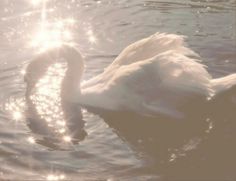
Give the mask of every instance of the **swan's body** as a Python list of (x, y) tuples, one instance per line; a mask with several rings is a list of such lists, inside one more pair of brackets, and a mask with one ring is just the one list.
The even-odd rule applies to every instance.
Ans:
[(167, 34), (162, 34), (156, 33), (156, 34), (132, 44), (123, 50), (120, 55), (116, 58), (112, 64), (107, 67), (104, 72), (89, 80), (84, 82), (80, 85), (81, 76), (83, 72), (83, 60), (80, 54), (73, 48), (68, 46), (64, 46), (55, 50), (49, 51), (42, 55), (36, 60), (50, 62), (63, 57), (68, 63), (67, 75), (64, 82), (62, 95), (67, 99), (87, 107), (93, 107), (108, 110), (118, 111), (121, 110), (130, 111), (145, 115), (162, 115), (174, 118), (184, 118), (188, 107), (204, 105), (207, 101), (213, 98), (220, 92), (226, 91), (236, 84), (236, 73), (220, 79), (213, 79), (206, 70), (206, 66), (202, 65), (198, 55), (185, 46), (182, 36)]

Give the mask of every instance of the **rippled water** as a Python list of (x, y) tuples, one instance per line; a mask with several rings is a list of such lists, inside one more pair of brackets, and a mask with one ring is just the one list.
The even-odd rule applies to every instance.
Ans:
[[(228, 115), (218, 118), (221, 124), (215, 124), (215, 120), (206, 120), (206, 126), (200, 127), (200, 131), (188, 136), (180, 137), (183, 130), (167, 124), (160, 129), (144, 126), (139, 126), (140, 121), (154, 121), (128, 115), (116, 115), (116, 121), (121, 121), (120, 129), (117, 129), (117, 125), (109, 122), (109, 115), (103, 119), (95, 114), (79, 110), (73, 105), (62, 105), (60, 99), (60, 84), (66, 69), (64, 62), (53, 65), (44, 73), (39, 66), (34, 67), (35, 72), (41, 73), (37, 80), (36, 87), (28, 101), (25, 97), (26, 87), (24, 80), (25, 67), (41, 50), (64, 42), (73, 43), (81, 52), (85, 56), (86, 64), (85, 80), (103, 71), (119, 53), (122, 49), (132, 42), (145, 37), (158, 31), (185, 35), (189, 37), (187, 41), (191, 48), (200, 54), (210, 73), (215, 77), (225, 75), (236, 71), (236, 0), (177, 0), (155, 1), (141, 0), (133, 1), (123, 0), (117, 1), (99, 0), (0, 0), (0, 42), (1, 46), (0, 51), (0, 162), (0, 180), (142, 180), (185, 179), (192, 180), (211, 179), (232, 180), (236, 179), (235, 168), (236, 164), (235, 155), (235, 131), (236, 127), (232, 116)], [(62, 108), (63, 106), (67, 108), (68, 115), (73, 115), (72, 120), (80, 120), (83, 116), (84, 124), (84, 133), (82, 134), (83, 125), (79, 123), (66, 129), (65, 116)], [(122, 126), (128, 120), (138, 121), (128, 125)]]

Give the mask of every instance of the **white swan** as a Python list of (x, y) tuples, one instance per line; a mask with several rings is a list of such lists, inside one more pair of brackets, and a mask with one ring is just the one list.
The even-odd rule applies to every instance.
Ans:
[(67, 45), (47, 51), (31, 62), (28, 67), (26, 76), (32, 76), (34, 70), (31, 68), (39, 64), (50, 64), (59, 59), (64, 58), (68, 63), (68, 69), (62, 85), (62, 96), (66, 99), (86, 107), (93, 107), (107, 110), (120, 111), (124, 110), (138, 113), (144, 115), (152, 115), (150, 116), (163, 115), (169, 117), (182, 119), (187, 115), (191, 108), (196, 109), (196, 112), (211, 99), (215, 97), (221, 92), (229, 90), (232, 86), (236, 85), (236, 73), (219, 79), (213, 79), (206, 70), (206, 66), (202, 65), (198, 55), (187, 47), (185, 45), (183, 36), (161, 33), (156, 34), (136, 42), (130, 45), (122, 51), (120, 55), (114, 60), (112, 64), (107, 67), (104, 72), (91, 79), (80, 84), (82, 74), (84, 67), (83, 59), (80, 53), (74, 48)]

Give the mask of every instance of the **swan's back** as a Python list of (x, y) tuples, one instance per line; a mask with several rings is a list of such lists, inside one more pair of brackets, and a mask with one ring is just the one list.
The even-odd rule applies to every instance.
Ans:
[(122, 66), (127, 65), (141, 61), (144, 61), (162, 53), (170, 51), (174, 51), (179, 54), (194, 57), (198, 57), (198, 55), (193, 51), (187, 47), (184, 41), (185, 37), (183, 36), (173, 34), (159, 33), (157, 31), (157, 33), (133, 43), (125, 48), (113, 62), (105, 69), (104, 73), (91, 79), (87, 81), (82, 84), (82, 88), (86, 88), (107, 80), (107, 82), (110, 77), (110, 76)]
[(184, 40), (185, 37), (183, 36), (172, 34), (160, 33), (156, 33), (148, 37), (138, 41), (126, 47), (114, 61), (111, 65), (110, 67), (114, 65), (125, 65), (144, 60), (170, 50), (178, 52), (180, 54), (190, 56), (198, 56), (198, 55), (186, 46)]
[(82, 86), (85, 97), (84, 102), (88, 102), (93, 106), (98, 107), (102, 107), (106, 109), (121, 110), (119, 109), (130, 110), (144, 114), (153, 115), (162, 114), (170, 117), (181, 118), (184, 116), (182, 113), (183, 106), (192, 101), (201, 100), (205, 100), (210, 95), (211, 91), (210, 81), (211, 77), (205, 69), (205, 66), (201, 64), (199, 60), (192, 58), (193, 56), (197, 56), (194, 52), (184, 46), (183, 37), (176, 35), (157, 34), (159, 33), (139, 41), (127, 47), (102, 74), (101, 74)]

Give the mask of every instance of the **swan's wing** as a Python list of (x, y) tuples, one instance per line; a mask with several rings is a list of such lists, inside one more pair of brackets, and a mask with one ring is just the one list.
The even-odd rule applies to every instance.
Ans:
[(158, 32), (148, 37), (138, 41), (126, 47), (114, 61), (111, 65), (127, 65), (136, 62), (148, 59), (164, 52), (169, 51), (171, 50), (183, 55), (194, 56), (198, 56), (195, 52), (188, 48), (185, 43), (184, 40), (185, 37), (183, 36), (172, 34), (158, 33)]
[[(187, 47), (184, 41), (185, 37), (183, 36), (172, 34), (158, 33), (158, 32), (148, 37), (138, 41), (126, 47), (113, 62), (112, 64), (108, 66), (102, 74), (91, 79), (87, 81), (82, 84), (82, 88), (86, 88), (99, 83), (101, 80), (102, 82), (101, 77), (107, 76), (109, 80), (111, 75), (121, 67), (119, 66), (127, 65), (138, 62), (147, 60), (162, 53), (170, 51), (173, 51), (179, 54), (195, 57), (199, 57), (196, 53)], [(200, 60), (195, 59), (198, 61)]]
[(183, 116), (181, 112), (181, 107), (192, 99), (197, 97), (202, 98), (206, 98), (210, 92), (209, 81), (210, 77), (204, 66), (192, 59), (172, 51), (166, 52), (145, 60), (127, 65), (120, 66), (113, 74), (104, 74), (103, 79), (108, 80), (109, 75), (109, 81), (100, 81), (99, 83), (84, 90), (84, 93), (90, 101), (91, 105), (93, 105), (107, 109), (112, 109), (117, 110), (121, 109), (134, 111), (143, 114), (161, 114), (172, 117), (179, 117)]

